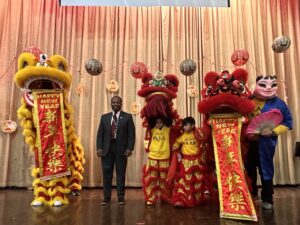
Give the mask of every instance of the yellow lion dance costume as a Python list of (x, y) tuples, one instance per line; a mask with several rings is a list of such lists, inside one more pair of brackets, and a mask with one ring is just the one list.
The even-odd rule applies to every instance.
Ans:
[[(67, 91), (71, 84), (72, 77), (68, 70), (68, 63), (65, 58), (59, 55), (54, 55), (48, 59), (46, 55), (36, 50), (22, 53), (18, 60), (18, 71), (15, 75), (14, 82), (22, 89), (23, 95), (21, 102), (21, 106), (17, 112), (20, 123), (23, 128), (23, 134), (25, 141), (29, 146), (31, 151), (35, 153), (35, 166), (32, 170), (34, 194), (34, 199), (31, 205), (36, 206), (46, 205), (53, 206), (59, 206), (70, 203), (65, 195), (71, 192), (75, 195), (81, 188), (81, 182), (83, 178), (84, 150), (78, 138), (75, 133), (74, 122), (72, 117), (73, 111), (72, 106), (68, 103), (67, 96)], [(39, 136), (39, 131), (37, 117), (36, 103), (37, 99), (36, 94), (40, 91), (57, 93), (60, 97), (61, 117), (63, 134), (64, 134), (64, 147), (66, 169), (66, 173), (46, 179), (42, 179), (44, 174), (41, 170), (41, 161), (44, 156), (39, 151), (39, 146), (44, 145), (43, 141), (45, 136)], [(62, 153), (51, 152), (54, 154), (53, 162), (58, 162), (58, 158)], [(47, 165), (57, 166), (55, 169), (59, 168), (60, 164), (51, 163)], [(51, 127), (54, 134), (56, 127)]]

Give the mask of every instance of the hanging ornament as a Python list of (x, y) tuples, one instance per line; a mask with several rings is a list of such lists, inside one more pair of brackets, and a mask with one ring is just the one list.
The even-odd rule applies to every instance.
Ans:
[(30, 46), (26, 47), (23, 51), (24, 52), (28, 52), (32, 54), (37, 58), (39, 59), (40, 56), (43, 52), (38, 48), (34, 46)]
[(248, 59), (249, 59), (249, 55), (248, 51), (244, 49), (239, 49), (241, 50), (235, 50), (232, 55), (231, 58), (232, 63), (236, 66), (241, 66), (247, 63)]
[(273, 42), (272, 46), (272, 50), (277, 53), (282, 53), (286, 51), (290, 46), (291, 42), (290, 38), (287, 36), (280, 36), (276, 38), (275, 39)]
[(146, 65), (144, 63), (140, 62), (135, 62), (135, 63), (131, 65), (130, 71), (132, 76), (135, 78), (139, 79), (143, 78), (143, 75), (148, 72), (147, 69)]
[(180, 66), (180, 70), (183, 75), (188, 76), (193, 75), (195, 72), (197, 68), (197, 66), (195, 62), (191, 59), (185, 59), (185, 60), (181, 62)]
[(133, 114), (138, 114), (141, 110), (141, 104), (138, 102), (132, 102), (131, 106), (130, 107), (130, 112)]
[(189, 85), (187, 89), (187, 95), (190, 97), (194, 98), (198, 96), (198, 90), (196, 86), (192, 84), (193, 85)]
[(113, 93), (118, 92), (119, 88), (118, 82), (114, 80), (110, 80), (110, 82), (109, 80), (106, 86), (107, 90)]
[(96, 59), (92, 58), (88, 60), (87, 61), (85, 65), (85, 68), (87, 72), (91, 75), (95, 76), (100, 75), (103, 70), (103, 67), (101, 62)]
[(2, 132), (7, 133), (12, 133), (16, 131), (17, 127), (17, 123), (15, 121), (11, 120), (6, 120), (2, 122), (1, 127)]

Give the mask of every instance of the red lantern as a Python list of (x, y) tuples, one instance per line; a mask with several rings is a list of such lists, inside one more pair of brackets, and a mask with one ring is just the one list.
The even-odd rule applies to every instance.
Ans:
[(240, 50), (235, 50), (232, 55), (231, 58), (232, 63), (237, 66), (241, 66), (245, 64), (246, 64), (249, 58), (249, 54), (247, 50), (242, 49)]
[(131, 69), (130, 67), (131, 75), (135, 78), (139, 79), (143, 78), (144, 74), (148, 72), (147, 68), (145, 64), (141, 62), (134, 62), (136, 63), (132, 64)]
[(32, 54), (37, 58), (39, 58), (40, 54), (43, 54), (43, 52), (38, 48), (34, 46), (30, 46), (26, 47), (23, 51), (24, 52), (28, 52)]

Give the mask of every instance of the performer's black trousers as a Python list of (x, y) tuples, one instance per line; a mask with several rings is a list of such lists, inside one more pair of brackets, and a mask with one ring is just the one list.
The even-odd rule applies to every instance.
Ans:
[(257, 180), (257, 169), (258, 167), (261, 179), (262, 186), (261, 197), (261, 198), (263, 202), (273, 203), (273, 192), (274, 194), (273, 187), (273, 181), (271, 180), (264, 180), (262, 175), (261, 168), (259, 153), (259, 142), (257, 141), (252, 141), (250, 145), (250, 147), (248, 151), (246, 163), (246, 167), (247, 173), (251, 180), (251, 185), (253, 197), (258, 195)]
[(116, 171), (117, 191), (118, 199), (121, 200), (125, 199), (124, 198), (125, 192), (125, 178), (127, 162), (127, 157), (123, 156), (124, 155), (121, 156), (118, 152), (116, 143), (113, 139), (110, 144), (110, 148), (106, 156), (101, 158), (102, 164), (103, 182), (104, 194), (104, 198), (109, 199), (111, 198), (112, 181), (114, 168), (114, 165), (116, 165)]

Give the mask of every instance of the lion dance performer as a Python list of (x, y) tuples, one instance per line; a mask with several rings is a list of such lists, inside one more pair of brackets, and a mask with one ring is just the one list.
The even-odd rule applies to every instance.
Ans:
[[(244, 169), (243, 159), (246, 151), (244, 143), (244, 129), (248, 114), (253, 110), (255, 106), (253, 101), (248, 98), (252, 95), (246, 85), (248, 74), (246, 70), (242, 69), (237, 69), (231, 74), (227, 71), (223, 71), (222, 73), (212, 72), (207, 73), (205, 77), (205, 83), (206, 87), (202, 90), (202, 101), (199, 102), (198, 107), (199, 112), (204, 114), (203, 128), (208, 136), (207, 142), (211, 145), (210, 150), (207, 151), (207, 163), (209, 177), (212, 178), (209, 182), (211, 185), (216, 172), (220, 206), (220, 217), (236, 219), (257, 221), (257, 217), (251, 195), (248, 189), (247, 181)], [(213, 195), (213, 187), (209, 189)], [(215, 164), (215, 169), (211, 166)]]
[(75, 133), (74, 122), (72, 117), (73, 109), (67, 99), (67, 91), (71, 84), (72, 77), (68, 70), (68, 63), (65, 58), (59, 55), (54, 55), (48, 59), (47, 55), (42, 53), (39, 49), (33, 48), (21, 54), (18, 60), (18, 71), (15, 76), (15, 83), (22, 89), (23, 95), (21, 102), (21, 107), (17, 110), (18, 117), (23, 128), (23, 135), (27, 144), (35, 156), (35, 166), (32, 170), (34, 194), (33, 206), (49, 205), (50, 206), (60, 206), (63, 204), (68, 204), (68, 200), (66, 194), (71, 191), (75, 193), (81, 189), (81, 182), (83, 178), (84, 151), (78, 138)]
[(192, 117), (187, 117), (183, 119), (182, 126), (183, 132), (180, 137), (177, 138), (173, 146), (173, 151), (177, 151), (179, 162), (178, 161), (179, 172), (176, 178), (175, 186), (171, 201), (172, 204), (177, 207), (193, 207), (198, 205), (204, 202), (204, 196), (205, 186), (204, 182), (205, 176), (205, 154), (203, 154), (203, 150), (205, 150), (203, 132), (195, 127), (195, 119)]
[(271, 129), (270, 127), (266, 127), (266, 129), (262, 129), (257, 140), (251, 141), (250, 148), (247, 157), (247, 172), (251, 179), (252, 193), (256, 197), (258, 193), (257, 186), (257, 168), (259, 168), (260, 177), (261, 177), (262, 188), (261, 197), (263, 202), (261, 207), (264, 209), (272, 209), (273, 201), (273, 184), (274, 168), (273, 159), (278, 138), (278, 135), (282, 134), (291, 129), (292, 129), (292, 117), (289, 109), (285, 102), (276, 96), (278, 87), (276, 76), (261, 75), (256, 78), (256, 86), (253, 93), (256, 107), (251, 116), (254, 117), (264, 114), (273, 110), (279, 110), (282, 116), (282, 120), (280, 124)]
[(171, 197), (171, 191), (170, 186), (166, 183), (166, 179), (170, 164), (171, 156), (171, 147), (180, 133), (180, 121), (179, 116), (173, 106), (172, 99), (176, 99), (178, 88), (178, 78), (174, 75), (164, 75), (160, 72), (158, 72), (154, 75), (146, 72), (141, 76), (142, 80), (142, 84), (141, 88), (138, 92), (138, 95), (145, 98), (146, 103), (141, 112), (141, 117), (143, 120), (143, 125), (146, 129), (145, 146), (146, 152), (149, 152), (147, 162), (143, 169), (143, 188), (146, 205), (152, 205), (157, 201), (159, 196), (162, 201), (169, 202)]

